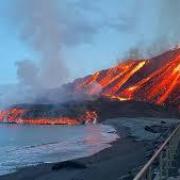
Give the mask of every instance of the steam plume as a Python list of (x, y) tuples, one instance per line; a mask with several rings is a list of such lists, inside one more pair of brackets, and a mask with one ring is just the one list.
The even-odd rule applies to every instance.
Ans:
[(178, 0), (159, 0), (159, 7), (160, 7), (157, 26), (157, 33), (160, 39), (164, 38), (167, 42), (166, 41), (167, 45), (171, 44), (174, 45), (179, 43), (180, 41), (180, 35), (179, 31), (180, 27), (180, 1)]
[[(34, 93), (41, 92), (42, 89), (53, 88), (58, 87), (65, 82), (68, 78), (69, 71), (63, 58), (61, 51), (65, 46), (72, 46), (86, 42), (91, 42), (95, 34), (99, 33), (99, 30), (106, 26), (117, 29), (116, 30), (129, 32), (135, 36), (138, 36), (137, 32), (143, 32), (141, 37), (133, 37), (139, 42), (134, 47), (130, 48), (128, 56), (130, 58), (140, 58), (145, 55), (152, 56), (180, 43), (180, 35), (179, 31), (180, 27), (180, 0), (139, 0), (138, 3), (134, 1), (136, 11), (132, 12), (128, 8), (126, 13), (119, 17), (120, 21), (113, 21), (113, 19), (106, 16), (107, 13), (101, 14), (97, 14), (101, 11), (97, 8), (96, 3), (91, 0), (20, 0), (13, 0), (13, 18), (15, 26), (13, 27), (18, 27), (19, 34), (24, 42), (38, 55), (37, 60), (30, 60), (29, 57), (22, 57), (23, 60), (17, 61), (17, 73), (21, 87), (27, 89), (30, 95), (29, 90)], [(105, 0), (98, 0), (97, 2), (103, 7)], [(26, 102), (28, 97), (22, 98), (22, 93), (16, 93), (21, 95), (21, 99)], [(134, 3), (130, 0), (124, 0), (127, 4)], [(151, 39), (149, 39), (149, 32), (151, 32)], [(151, 14), (155, 14), (152, 19)], [(84, 15), (89, 14), (88, 18)], [(82, 8), (85, 13), (85, 14), (82, 13)], [(140, 18), (136, 17), (140, 14)], [(135, 30), (132, 26), (136, 26)], [(18, 103), (17, 99), (14, 103)], [(98, 17), (97, 19), (91, 17)], [(16, 92), (23, 92), (20, 90)]]
[[(19, 84), (15, 92), (13, 89), (12, 93), (8, 93), (8, 98), (10, 94), (12, 98), (16, 96), (15, 100), (10, 100), (9, 103), (16, 103), (29, 102), (41, 93), (46, 92), (46, 90), (58, 87), (67, 81), (69, 73), (68, 69), (61, 53), (62, 48), (66, 46), (74, 46), (83, 43), (91, 42), (94, 36), (99, 30), (105, 26), (106, 18), (95, 20), (82, 14), (88, 11), (91, 13), (89, 9), (81, 9), (85, 6), (80, 7), (82, 0), (77, 1), (69, 0), (57, 1), (59, 0), (14, 0), (13, 5), (12, 13), (9, 17), (13, 20), (13, 24), (24, 43), (38, 55), (37, 58), (32, 60), (28, 57), (24, 57), (16, 63), (17, 69), (17, 75), (19, 82)], [(6, 100), (5, 95), (2, 95), (3, 99), (2, 105)], [(24, 94), (26, 91), (28, 95), (24, 95)], [(24, 93), (18, 93), (23, 91)]]
[(53, 88), (58, 86), (66, 80), (67, 75), (67, 71), (66, 66), (60, 55), (60, 51), (61, 45), (60, 43), (61, 39), (61, 27), (60, 27), (58, 11), (59, 11), (58, 6), (56, 1), (44, 0), (16, 0), (16, 4), (15, 8), (17, 23), (19, 23), (20, 30), (20, 34), (22, 38), (34, 51), (38, 53), (40, 60), (37, 68), (35, 64), (29, 60), (28, 61), (24, 61), (17, 63), (18, 70), (17, 71), (19, 77), (25, 84), (33, 87), (38, 86), (41, 88)]
[[(15, 25), (18, 29), (19, 34), (23, 41), (34, 51), (39, 55), (39, 59), (35, 61), (28, 60), (28, 63), (24, 60), (17, 63), (17, 73), (20, 81), (22, 85), (28, 86), (32, 89), (46, 89), (59, 87), (62, 84), (67, 81), (69, 72), (65, 62), (61, 53), (61, 49), (66, 46), (73, 46), (82, 43), (90, 42), (95, 34), (101, 29), (105, 27), (115, 28), (119, 27), (117, 22), (109, 21), (99, 9), (98, 11), (98, 3), (96, 3), (89, 9), (93, 3), (89, 0), (87, 0), (86, 3), (82, 0), (75, 1), (71, 0), (66, 1), (66, 0), (59, 1), (57, 0), (15, 0), (13, 12), (13, 17), (15, 17)], [(97, 19), (90, 18), (92, 13), (92, 16), (97, 16)], [(103, 5), (103, 1), (99, 1), (101, 5)], [(122, 27), (121, 21), (120, 26)], [(25, 59), (30, 58), (24, 57)]]
[(140, 59), (138, 58), (150, 57), (154, 56), (172, 48), (176, 47), (180, 42), (180, 35), (179, 31), (180, 27), (180, 1), (178, 0), (141, 0), (138, 7), (140, 11), (139, 17), (135, 19), (137, 21), (132, 23), (136, 24), (137, 30), (133, 32), (136, 37), (134, 44), (129, 50), (128, 52), (125, 52), (125, 59), (128, 55), (128, 58), (134, 57)]

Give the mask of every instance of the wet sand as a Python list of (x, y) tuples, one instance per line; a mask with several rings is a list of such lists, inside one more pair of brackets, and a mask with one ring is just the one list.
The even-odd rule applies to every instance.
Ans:
[(19, 170), (17, 173), (11, 174), (0, 178), (0, 180), (59, 180), (93, 180), (105, 180), (103, 179), (112, 180), (118, 179), (122, 176), (127, 174), (134, 168), (142, 165), (145, 159), (145, 147), (144, 143), (136, 142), (132, 138), (128, 138), (123, 140), (119, 140), (113, 144), (112, 148), (107, 149), (91, 157), (79, 159), (80, 160), (75, 160), (75, 162), (83, 164), (88, 167), (84, 169), (75, 169), (63, 168), (59, 170), (52, 170), (53, 164), (45, 164), (39, 165), (35, 167), (30, 167)]
[[(133, 137), (129, 130), (128, 126), (122, 126), (122, 122), (117, 120), (108, 121), (107, 123), (112, 125), (117, 129), (117, 133), (124, 131), (124, 136), (120, 137), (116, 142), (112, 143), (112, 147), (104, 150), (90, 157), (70, 161), (64, 167), (61, 163), (47, 164), (43, 164), (36, 166), (20, 169), (15, 173), (3, 176), (0, 177), (0, 180), (112, 180), (133, 179), (133, 177), (137, 172), (144, 164), (152, 153), (152, 150), (155, 146), (156, 142), (158, 138), (156, 136), (150, 140), (143, 139), (136, 141), (137, 137)], [(142, 138), (145, 135), (141, 134)], [(146, 122), (152, 122), (149, 120)], [(141, 127), (144, 128), (144, 125)], [(147, 133), (151, 134), (150, 132)]]

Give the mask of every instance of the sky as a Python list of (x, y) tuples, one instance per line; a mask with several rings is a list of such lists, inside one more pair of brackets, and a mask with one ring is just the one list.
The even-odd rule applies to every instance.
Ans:
[[(149, 10), (148, 16), (150, 16), (152, 20), (154, 15), (153, 10), (155, 7), (146, 0), (137, 0), (139, 1), (131, 0), (98, 0), (94, 2), (91, 0), (60, 0), (63, 2), (59, 3), (60, 12), (62, 10), (61, 16), (63, 15), (70, 23), (68, 24), (71, 29), (69, 30), (69, 34), (63, 34), (63, 41), (61, 36), (58, 41), (62, 42), (60, 50), (63, 61), (68, 70), (68, 75), (67, 82), (79, 77), (87, 75), (101, 69), (107, 68), (117, 63), (122, 58), (123, 58), (129, 49), (146, 40), (150, 42), (154, 26), (148, 27), (150, 22), (143, 20), (142, 12)], [(18, 22), (12, 18), (11, 10), (15, 7), (11, 0), (0, 0), (0, 69), (0, 84), (13, 84), (18, 82), (17, 67), (16, 63), (26, 58), (35, 59), (39, 58), (37, 51), (22, 38)], [(69, 12), (64, 12), (62, 11), (68, 7), (65, 7), (67, 1), (71, 1), (72, 5), (68, 9)], [(78, 35), (78, 29), (74, 24), (77, 22), (81, 22), (81, 17), (84, 24), (79, 24), (80, 28), (80, 34)], [(76, 13), (72, 14), (75, 5), (80, 13), (76, 17)], [(60, 17), (59, 22), (61, 26), (62, 22)], [(87, 32), (91, 27), (91, 30), (88, 34)], [(19, 8), (17, 4), (15, 8)]]

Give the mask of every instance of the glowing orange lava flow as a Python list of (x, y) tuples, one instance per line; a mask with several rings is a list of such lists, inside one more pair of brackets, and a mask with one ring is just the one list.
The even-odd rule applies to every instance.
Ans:
[[(158, 105), (171, 105), (176, 108), (180, 110), (180, 49), (174, 49), (152, 58), (148, 60), (129, 60), (111, 68), (97, 72), (84, 78), (79, 79), (71, 83), (71, 95), (76, 94), (82, 94), (88, 97), (94, 97), (94, 95), (120, 101), (140, 101), (157, 104)], [(5, 111), (0, 111), (0, 121), (7, 122), (29, 124), (50, 124), (73, 125), (85, 123), (95, 123), (98, 117), (96, 111), (87, 111), (76, 117), (67, 116), (63, 117), (45, 117), (27, 118), (28, 110), (21, 108), (12, 108)]]
[(7, 114), (7, 112), (3, 110), (0, 110), (0, 122), (4, 121), (4, 119)]
[(116, 85), (111, 88), (110, 89), (110, 90), (105, 93), (110, 94), (108, 93), (112, 94), (116, 94), (117, 92), (122, 86), (123, 85), (138, 71), (146, 64), (146, 61), (140, 61), (138, 62), (134, 65), (131, 67), (131, 65), (128, 71), (127, 69), (127, 73), (126, 71), (123, 77), (122, 75), (122, 77), (116, 84)]
[(21, 118), (25, 112), (27, 110), (20, 108), (10, 108), (12, 109), (5, 110), (4, 113), (2, 117), (2, 121), (6, 122), (15, 123), (17, 119)]
[[(104, 92), (103, 94), (106, 96), (108, 96), (108, 94), (114, 94), (138, 71), (148, 62), (144, 60), (140, 60), (142, 61), (128, 61), (125, 63), (121, 64), (117, 66), (101, 72), (98, 72), (94, 74), (89, 76), (83, 80), (79, 83), (77, 85), (75, 89), (78, 90), (86, 90), (86, 92), (90, 95), (96, 94), (98, 86), (99, 87), (101, 87), (101, 91), (103, 88)], [(117, 82), (115, 86), (112, 84), (115, 82)]]
[(3, 122), (21, 124), (25, 124), (44, 125), (76, 125), (84, 123), (96, 123), (97, 117), (97, 113), (94, 111), (87, 111), (83, 114), (76, 118), (74, 117), (47, 117), (42, 117), (30, 118), (24, 117), (26, 110), (21, 108), (11, 108), (11, 109), (4, 111), (0, 111), (0, 121)]
[(113, 99), (124, 101), (132, 100), (139, 101), (145, 101), (161, 105), (164, 104), (171, 104), (175, 102), (178, 107), (180, 106), (178, 101), (180, 92), (180, 49), (176, 49), (166, 52), (161, 55), (148, 60), (133, 60), (122, 63), (112, 68), (105, 70), (100, 71), (94, 74), (89, 76), (75, 85), (75, 90), (78, 87), (83, 90), (84, 89), (88, 89), (89, 95), (92, 95), (92, 90), (90, 84), (95, 82), (101, 87), (101, 91), (100, 95)]
[(98, 117), (96, 112), (94, 111), (86, 111), (85, 114), (81, 115), (80, 118), (79, 118), (81, 122), (86, 123), (96, 123)]
[(76, 118), (65, 117), (53, 118), (43, 117), (45, 118), (37, 118), (29, 119), (31, 118), (25, 119), (27, 118), (22, 118), (16, 119), (15, 123), (20, 124), (27, 124), (42, 125), (76, 125), (80, 124)]
[(180, 80), (180, 78), (179, 80), (180, 74), (177, 75), (173, 77), (175, 78), (173, 78), (171, 83), (169, 87), (168, 86), (166, 90), (165, 88), (165, 92), (159, 99), (158, 101), (157, 99), (157, 104), (163, 104), (169, 96), (169, 95), (173, 90), (176, 85), (177, 81)]

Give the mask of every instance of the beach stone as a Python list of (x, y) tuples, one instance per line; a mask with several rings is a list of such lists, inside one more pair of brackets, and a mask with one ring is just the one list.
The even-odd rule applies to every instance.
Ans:
[(56, 170), (55, 171), (63, 169), (84, 169), (88, 167), (86, 165), (79, 162), (71, 161), (64, 161), (66, 162), (61, 162), (54, 165), (53, 164), (52, 170)]

